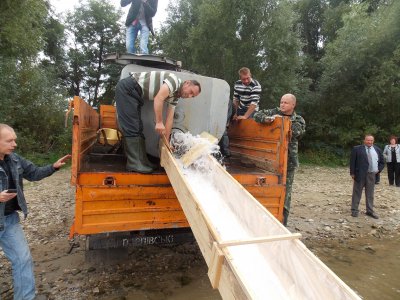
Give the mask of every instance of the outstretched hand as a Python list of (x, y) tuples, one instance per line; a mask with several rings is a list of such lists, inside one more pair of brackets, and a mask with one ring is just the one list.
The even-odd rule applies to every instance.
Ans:
[(56, 161), (53, 165), (54, 168), (57, 169), (58, 169), (65, 165), (66, 161), (70, 159), (71, 157), (71, 155), (69, 154), (65, 156)]

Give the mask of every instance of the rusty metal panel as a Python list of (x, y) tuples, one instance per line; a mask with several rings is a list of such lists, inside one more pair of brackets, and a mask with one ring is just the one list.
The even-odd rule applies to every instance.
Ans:
[(260, 124), (251, 119), (249, 120), (242, 120), (232, 123), (229, 128), (228, 134), (232, 153), (241, 156), (243, 156), (255, 162), (259, 166), (272, 172), (280, 176), (283, 182), (286, 182), (287, 156), (289, 135), (290, 133), (290, 119), (286, 117), (281, 118), (276, 118), (272, 124)]
[(129, 231), (149, 229), (188, 227), (187, 222), (183, 212), (172, 188), (173, 187), (146, 187), (142, 186), (132, 187), (122, 186), (124, 187), (86, 186), (85, 187), (79, 186), (76, 194), (75, 227), (75, 232), (81, 234), (88, 234), (113, 231)]
[(112, 105), (101, 105), (100, 108), (100, 127), (103, 128), (109, 128), (116, 129), (118, 128), (117, 124), (116, 115), (116, 107)]
[(72, 151), (71, 182), (72, 185), (76, 184), (79, 170), (83, 160), (85, 156), (89, 151), (91, 147), (96, 140), (96, 133), (99, 127), (99, 115), (92, 107), (79, 97), (75, 96), (72, 104), (74, 111), (73, 117), (72, 140)]

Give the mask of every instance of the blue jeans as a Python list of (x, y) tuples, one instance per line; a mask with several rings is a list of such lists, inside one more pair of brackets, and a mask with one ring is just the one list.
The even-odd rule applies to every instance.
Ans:
[(19, 216), (17, 212), (12, 213), (12, 214), (5, 216), (4, 223), (4, 230), (0, 232), (0, 246), (4, 252), (6, 257), (9, 259), (12, 265), (12, 269), (14, 289), (14, 300), (31, 300), (35, 298), (35, 283), (33, 267), (33, 262), (25, 235), (19, 222)]
[(136, 53), (135, 41), (136, 41), (138, 34), (139, 30), (140, 32), (140, 53), (143, 54), (147, 54), (149, 53), (148, 49), (149, 29), (146, 25), (142, 25), (139, 22), (135, 25), (131, 25), (127, 27), (126, 32), (126, 49), (128, 53)]

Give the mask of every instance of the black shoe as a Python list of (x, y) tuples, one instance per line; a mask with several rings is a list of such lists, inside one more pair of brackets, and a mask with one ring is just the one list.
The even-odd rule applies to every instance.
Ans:
[(352, 212), (351, 215), (353, 217), (358, 217), (358, 212)]
[(375, 219), (379, 219), (379, 217), (373, 212), (367, 212), (366, 215), (371, 217)]

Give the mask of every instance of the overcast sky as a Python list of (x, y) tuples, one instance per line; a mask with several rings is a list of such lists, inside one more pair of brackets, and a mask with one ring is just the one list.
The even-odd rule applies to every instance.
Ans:
[[(153, 20), (153, 25), (155, 29), (160, 29), (161, 25), (165, 20), (167, 16), (166, 8), (167, 8), (169, 1), (175, 1), (173, 0), (158, 0), (158, 7), (157, 12)], [(75, 6), (77, 6), (81, 0), (50, 0), (51, 5), (52, 5), (57, 13), (64, 13), (73, 10)], [(126, 15), (128, 11), (130, 6), (127, 6), (122, 8), (124, 14), (123, 21), (125, 21)], [(120, 0), (111, 0), (110, 2), (115, 4), (115, 8), (120, 8)]]

